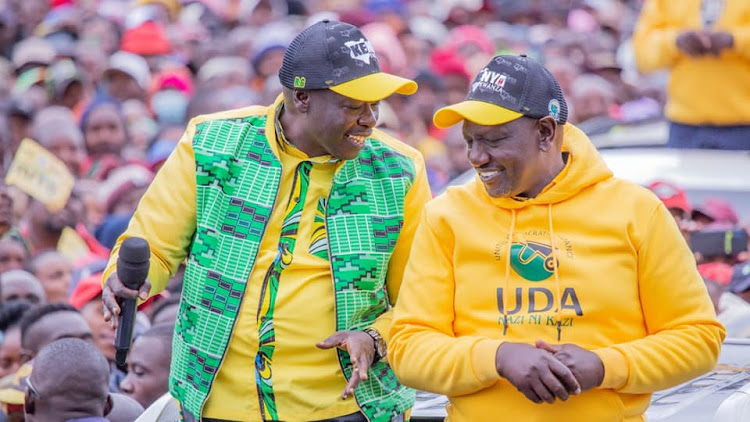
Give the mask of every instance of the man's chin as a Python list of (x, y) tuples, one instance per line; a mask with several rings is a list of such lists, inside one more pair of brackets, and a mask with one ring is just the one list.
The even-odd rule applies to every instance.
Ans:
[(494, 198), (506, 198), (510, 196), (510, 189), (504, 189), (492, 186), (485, 184), (484, 187), (489, 196), (493, 197)]
[(335, 154), (330, 154), (334, 157), (339, 160), (346, 161), (355, 159), (359, 154), (360, 150), (355, 150), (351, 151), (339, 151)]

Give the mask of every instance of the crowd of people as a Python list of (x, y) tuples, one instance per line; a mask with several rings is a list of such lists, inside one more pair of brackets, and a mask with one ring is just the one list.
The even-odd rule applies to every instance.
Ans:
[[(382, 71), (416, 81), (418, 91), (401, 90), (379, 102), (374, 126), (419, 151), (431, 192), (441, 192), (452, 179), (477, 165), (467, 158), (465, 134), (461, 125), (436, 125), (432, 117), (439, 108), (464, 101), (476, 77), (497, 54), (525, 54), (541, 63), (558, 82), (566, 103), (566, 120), (587, 133), (598, 133), (619, 125), (664, 119), (671, 121), (670, 146), (750, 149), (743, 131), (750, 119), (740, 115), (733, 121), (695, 118), (703, 109), (684, 114), (684, 102), (703, 100), (675, 93), (695, 89), (674, 87), (685, 84), (685, 71), (673, 67), (675, 52), (644, 56), (647, 42), (662, 42), (660, 14), (669, 13), (649, 2), (648, 19), (637, 20), (644, 2), (637, 0), (574, 0), (569, 2), (494, 0), (369, 0), (349, 1), (327, 0), (104, 0), (88, 2), (73, 0), (14, 0), (0, 6), (0, 166), (4, 175), (11, 169), (23, 140), (31, 140), (58, 158), (67, 170), (46, 176), (73, 178), (72, 191), (58, 210), (44, 197), (11, 185), (0, 186), (0, 402), (7, 421), (44, 420), (54, 408), (47, 393), (77, 401), (75, 384), (86, 381), (89, 411), (113, 421), (131, 421), (168, 392), (170, 360), (187, 256), (170, 256), (159, 281), (160, 292), (140, 304), (127, 370), (115, 366), (114, 326), (104, 319), (102, 278), (111, 276), (110, 255), (156, 175), (184, 137), (208, 114), (255, 105), (279, 104), (285, 82), (279, 75), (285, 52), (301, 30), (326, 18), (359, 27), (374, 48)], [(714, 254), (693, 250), (719, 319), (732, 337), (750, 337), (750, 260), (745, 223), (725, 200), (690, 205), (684, 191), (666, 180), (648, 186), (665, 203), (691, 247), (706, 233), (745, 233), (744, 251), (730, 248)], [(724, 52), (749, 41), (738, 37), (730, 42), (719, 31), (701, 47), (683, 39), (677, 49), (695, 49), (693, 56), (730, 54), (732, 66), (746, 66), (749, 59)], [(163, 180), (159, 187), (165, 198), (181, 200), (185, 187)], [(673, 139), (703, 123), (702, 136), (682, 145)], [(150, 221), (149, 229), (179, 227), (179, 218)], [(725, 144), (704, 140), (722, 130), (732, 133)], [(164, 203), (164, 208), (187, 213), (184, 202)], [(200, 234), (182, 243), (211, 241)], [(320, 347), (335, 348), (337, 339)], [(412, 198), (415, 211), (422, 204)], [(296, 138), (284, 124), (286, 135)]]
[[(377, 50), (385, 71), (416, 80), (421, 89), (411, 98), (394, 97), (383, 104), (378, 125), (400, 135), (404, 141), (418, 148), (426, 156), (431, 185), (436, 190), (469, 167), (462, 155), (463, 139), (456, 130), (440, 130), (431, 123), (431, 115), (438, 107), (464, 97), (473, 75), (485, 61), (498, 52), (524, 52), (542, 59), (558, 79), (571, 105), (571, 122), (602, 128), (617, 122), (639, 121), (659, 117), (665, 100), (664, 75), (640, 76), (628, 48), (638, 10), (638, 3), (607, 0), (565, 3), (493, 1), (448, 1), (434, 6), (429, 1), (293, 2), (274, 0), (241, 2), (233, 7), (222, 2), (180, 2), (175, 0), (103, 1), (84, 5), (69, 1), (50, 2), (35, 0), (29, 4), (8, 2), (3, 13), (7, 20), (1, 45), (7, 59), (0, 62), (5, 86), (0, 87), (0, 99), (5, 105), (0, 128), (4, 169), (8, 167), (21, 140), (28, 136), (60, 156), (76, 176), (91, 182), (80, 188), (86, 201), (100, 204), (87, 214), (92, 228), (103, 224), (106, 215), (128, 213), (128, 199), (123, 197), (123, 184), (147, 185), (154, 172), (174, 147), (188, 120), (197, 115), (271, 101), (281, 92), (277, 74), (282, 52), (295, 34), (309, 23), (331, 15), (361, 27)], [(127, 196), (137, 199), (138, 188)]]

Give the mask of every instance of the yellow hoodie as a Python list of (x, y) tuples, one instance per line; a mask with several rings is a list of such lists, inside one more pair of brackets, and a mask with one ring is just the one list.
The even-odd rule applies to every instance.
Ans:
[(633, 35), (633, 47), (638, 68), (645, 73), (668, 68), (671, 72), (665, 114), (671, 121), (693, 125), (750, 125), (750, 56), (750, 0), (724, 0), (722, 13), (712, 30), (730, 32), (734, 38), (734, 46), (717, 56), (690, 57), (676, 48), (676, 39), (682, 31), (702, 29), (701, 6), (703, 0), (646, 0), (643, 7)]
[[(479, 179), (450, 190), (428, 203), (416, 234), (394, 315), (388, 359), (400, 380), (408, 386), (449, 396), (448, 415), (450, 421), (514, 420), (533, 421), (639, 421), (649, 404), (651, 392), (679, 384), (711, 369), (715, 365), (725, 333), (716, 316), (691, 254), (668, 210), (649, 190), (613, 177), (586, 136), (570, 124), (565, 126), (563, 150), (569, 152), (566, 167), (535, 199), (490, 198)], [(552, 344), (573, 343), (597, 353), (604, 365), (605, 377), (600, 387), (552, 404), (534, 404), (495, 371), (495, 353), (502, 341), (533, 343), (537, 338)], [(509, 324), (504, 335), (504, 316)]]

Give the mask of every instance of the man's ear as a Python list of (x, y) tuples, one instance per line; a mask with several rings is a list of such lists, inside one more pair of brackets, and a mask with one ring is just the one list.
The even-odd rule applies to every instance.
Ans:
[(292, 94), (293, 99), (294, 103), (294, 107), (302, 114), (309, 112), (309, 105), (311, 96), (309, 91), (305, 90), (294, 90)]
[(538, 120), (537, 124), (538, 134), (539, 149), (545, 152), (549, 151), (554, 145), (558, 125), (554, 118), (550, 116), (548, 116)]
[(113, 400), (111, 394), (108, 394), (105, 402), (104, 411), (104, 415), (102, 415), (106, 417), (112, 410), (113, 406)]

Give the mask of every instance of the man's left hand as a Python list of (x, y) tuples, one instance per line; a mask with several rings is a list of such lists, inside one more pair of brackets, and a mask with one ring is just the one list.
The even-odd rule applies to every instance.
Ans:
[(316, 347), (323, 349), (329, 349), (337, 347), (347, 351), (349, 353), (353, 368), (352, 375), (341, 397), (345, 399), (354, 393), (355, 388), (361, 381), (368, 378), (367, 374), (370, 366), (374, 359), (375, 353), (375, 348), (373, 338), (365, 332), (359, 331), (338, 331), (328, 338), (316, 344)]
[(583, 392), (599, 386), (602, 382), (604, 377), (604, 367), (600, 358), (594, 353), (573, 344), (551, 345), (541, 340), (536, 340), (536, 347), (547, 351), (553, 353), (554, 357), (569, 368), (578, 381)]

